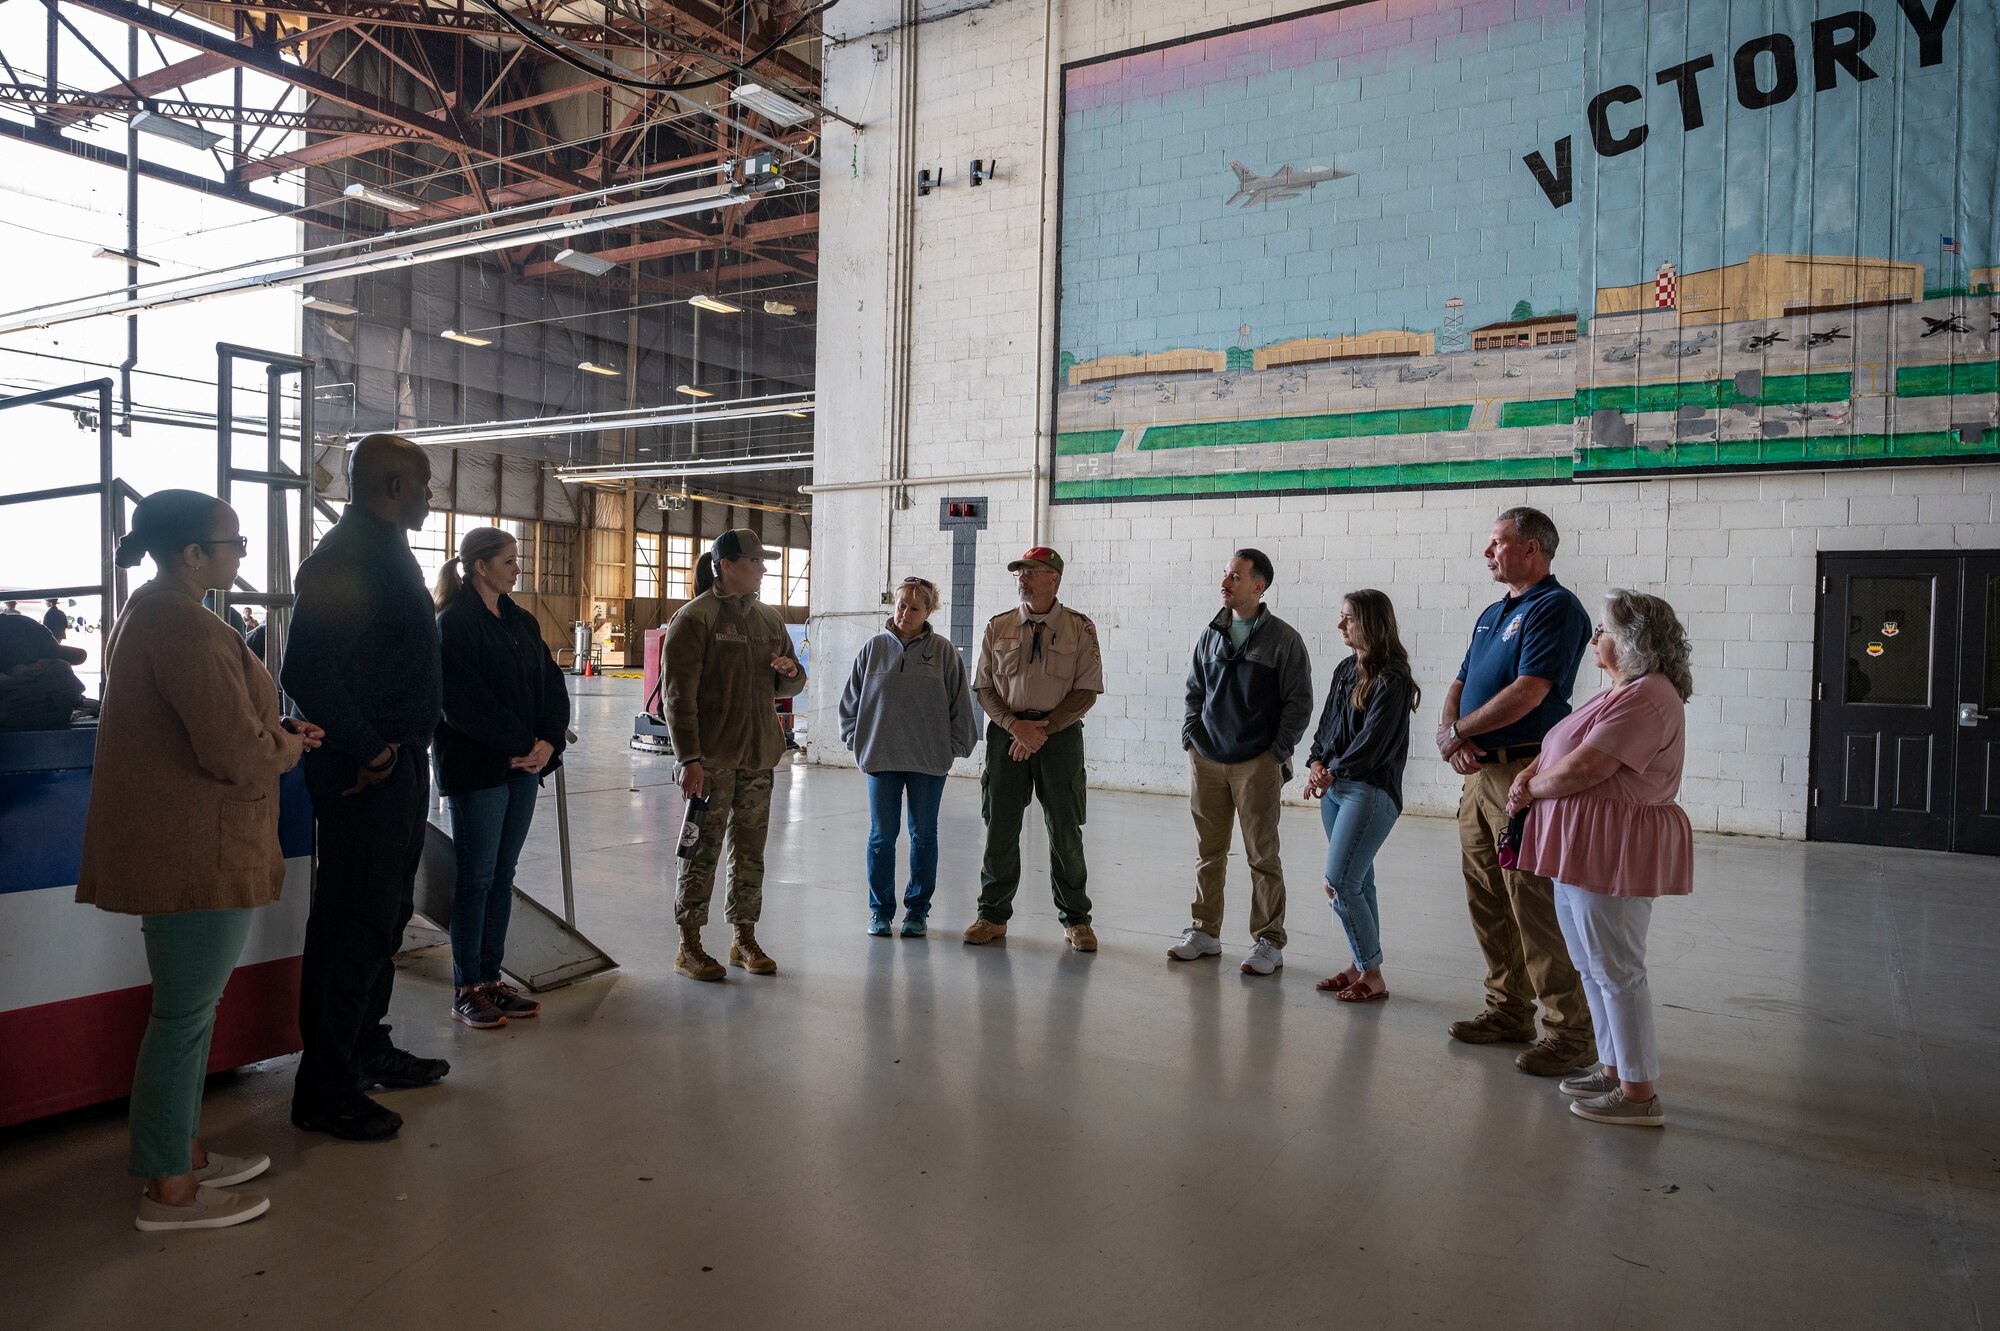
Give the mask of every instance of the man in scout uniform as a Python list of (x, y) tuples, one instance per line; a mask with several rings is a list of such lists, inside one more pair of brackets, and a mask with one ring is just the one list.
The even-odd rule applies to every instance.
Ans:
[(1031, 794), (1040, 802), (1049, 834), (1053, 895), (1069, 946), (1078, 952), (1095, 952), (1081, 833), (1085, 815), (1085, 775), (1081, 719), (1103, 690), (1102, 664), (1095, 626), (1089, 618), (1056, 602), (1064, 565), (1059, 553), (1038, 545), (1007, 566), (1017, 577), (1021, 606), (993, 618), (985, 628), (973, 686), (989, 719), (982, 793), (987, 830), (977, 920), (963, 933), (965, 943), (982, 945), (1005, 935), (1021, 873), (1019, 841), (1023, 817)]

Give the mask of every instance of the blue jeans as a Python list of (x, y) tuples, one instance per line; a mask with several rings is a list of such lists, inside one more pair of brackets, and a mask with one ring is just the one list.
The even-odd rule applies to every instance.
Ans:
[(903, 900), (907, 918), (926, 919), (935, 889), (938, 854), (937, 830), (939, 809), (947, 778), (915, 772), (892, 771), (868, 774), (871, 821), (867, 855), (870, 914), (892, 919), (895, 913), (896, 844), (906, 798), (910, 848), (910, 880)]
[(1375, 876), (1373, 866), (1374, 857), (1385, 842), (1400, 812), (1388, 792), (1363, 782), (1343, 779), (1335, 781), (1321, 800), (1322, 823), (1329, 841), (1323, 879), (1332, 891), (1332, 907), (1347, 935), (1356, 968), (1366, 971), (1382, 964)]
[(534, 774), (518, 773), (502, 785), (447, 798), (451, 813), (457, 874), (449, 923), (455, 987), (464, 988), (500, 980), (516, 866), (534, 814), (540, 779)]

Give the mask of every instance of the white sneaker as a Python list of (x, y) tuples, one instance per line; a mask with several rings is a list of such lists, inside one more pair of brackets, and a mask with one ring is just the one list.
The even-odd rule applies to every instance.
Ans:
[(1203, 956), (1219, 955), (1222, 949), (1218, 939), (1192, 926), (1185, 929), (1180, 943), (1168, 949), (1167, 956), (1173, 960), (1191, 961)]
[(1283, 966), (1282, 949), (1266, 938), (1258, 938), (1240, 968), (1243, 973), (1262, 975), (1270, 975)]

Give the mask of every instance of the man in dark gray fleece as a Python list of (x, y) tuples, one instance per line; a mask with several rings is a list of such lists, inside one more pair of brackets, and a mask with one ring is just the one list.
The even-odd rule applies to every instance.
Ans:
[(1168, 956), (1183, 961), (1220, 954), (1226, 868), (1234, 820), (1241, 823), (1252, 880), (1251, 927), (1253, 946), (1241, 969), (1245, 974), (1270, 975), (1282, 966), (1286, 896), (1279, 842), (1279, 820), (1284, 782), (1291, 777), (1291, 756), (1311, 719), (1313, 699), (1309, 654), (1299, 634), (1261, 602), (1275, 574), (1269, 558), (1258, 549), (1239, 549), (1227, 564), (1220, 582), (1222, 608), (1199, 637), (1188, 676), (1183, 738), (1191, 763), (1191, 805), (1198, 836), (1197, 880), (1192, 923)]

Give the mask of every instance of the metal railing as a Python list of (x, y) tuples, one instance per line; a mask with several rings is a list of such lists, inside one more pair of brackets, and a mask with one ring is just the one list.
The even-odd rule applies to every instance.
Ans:
[[(246, 590), (233, 590), (217, 596), (216, 613), (225, 616), (232, 602), (265, 609), (265, 663), (274, 680), (280, 677), (294, 599), (293, 574), (313, 546), (313, 515), (318, 504), (313, 455), (313, 361), (304, 357), (228, 343), (217, 343), (217, 496), (229, 503), (236, 483), (261, 484), (267, 488), (264, 591), (257, 591), (239, 576), (237, 582)], [(233, 446), (238, 430), (234, 417), (235, 367), (239, 360), (264, 365), (266, 384), (265, 458), (263, 468), (236, 467)], [(299, 376), (298, 459), (296, 469), (286, 461), (281, 380), (293, 375)], [(290, 528), (294, 501), (299, 529), (298, 558), (293, 558)]]
[[(90, 496), (98, 499), (98, 581), (93, 584), (8, 588), (10, 596), (22, 600), (86, 596), (100, 597), (100, 629), (108, 634), (117, 613), (122, 609), (127, 593), (126, 572), (115, 564), (115, 550), (125, 531), (125, 503), (139, 498), (133, 487), (113, 476), (112, 379), (103, 377), (0, 400), (0, 411), (36, 406), (56, 406), (71, 398), (94, 397), (97, 441), (97, 480), (88, 483), (0, 494), (0, 506), (14, 506)], [(68, 407), (80, 413), (84, 408)]]

